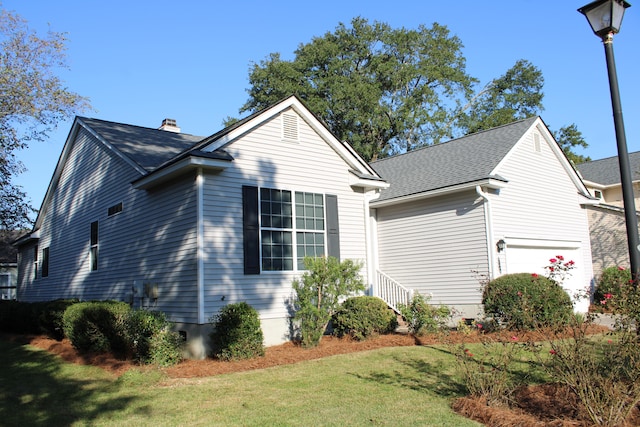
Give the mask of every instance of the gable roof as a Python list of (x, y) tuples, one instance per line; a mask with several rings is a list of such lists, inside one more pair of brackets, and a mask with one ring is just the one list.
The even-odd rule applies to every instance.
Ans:
[(485, 181), (506, 182), (505, 178), (491, 174), (514, 146), (539, 118), (532, 117), (509, 124), (465, 136), (457, 139), (423, 148), (372, 163), (372, 167), (386, 180), (391, 184), (389, 189), (383, 191), (377, 202), (455, 187), (460, 185), (478, 183)]
[[(590, 182), (604, 186), (619, 185), (621, 181), (618, 156), (611, 157), (580, 164), (576, 166), (583, 179)], [(634, 152), (628, 154), (629, 158), (630, 168), (632, 176), (632, 180), (636, 181), (640, 180), (640, 152)]]
[(150, 172), (165, 163), (203, 139), (204, 137), (137, 126), (84, 117), (79, 117), (78, 120), (87, 125), (96, 134), (145, 171)]
[(346, 143), (338, 140), (320, 120), (295, 96), (291, 96), (274, 105), (249, 116), (208, 137), (204, 137), (84, 117), (76, 117), (69, 134), (41, 206), (33, 230), (39, 229), (42, 215), (49, 203), (78, 133), (81, 128), (92, 134), (97, 140), (140, 173), (140, 177), (133, 182), (134, 188), (145, 189), (164, 181), (190, 168), (205, 167), (220, 170), (226, 168), (233, 158), (223, 149), (237, 138), (287, 109), (293, 109), (323, 138), (350, 167), (353, 185), (365, 188), (384, 188), (388, 186), (366, 162)]

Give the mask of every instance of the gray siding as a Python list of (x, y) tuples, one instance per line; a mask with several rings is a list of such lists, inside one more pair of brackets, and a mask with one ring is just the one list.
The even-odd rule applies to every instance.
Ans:
[[(130, 182), (140, 176), (130, 166), (82, 129), (75, 141), (49, 204), (43, 218), (38, 245), (40, 250), (50, 247), (49, 277), (33, 280), (29, 249), (24, 247), (22, 264), (27, 268), (20, 278), (19, 298), (28, 301), (64, 298), (129, 300), (134, 282), (159, 284), (159, 298), (154, 304), (136, 298), (135, 305), (151, 306), (166, 311), (174, 321), (196, 321), (196, 234), (196, 194), (193, 176), (186, 176), (165, 185), (162, 191), (133, 190)], [(99, 221), (99, 266), (97, 271), (90, 271), (90, 223)], [(123, 211), (109, 217), (106, 210), (119, 202), (123, 202)]]
[(484, 205), (473, 191), (386, 207), (377, 209), (377, 225), (380, 251), (379, 258), (380, 270), (405, 286), (426, 295), (432, 294), (432, 302), (450, 305), (479, 304), (481, 299), (478, 273), (486, 275), (488, 264), (484, 212)]
[(242, 185), (248, 185), (338, 195), (341, 258), (365, 261), (366, 255), (364, 219), (364, 195), (350, 187), (348, 166), (307, 123), (300, 119), (300, 142), (283, 141), (280, 117), (275, 117), (260, 127), (244, 135), (227, 147), (234, 160), (229, 168), (218, 174), (206, 174), (204, 184), (204, 251), (205, 317), (209, 317), (226, 304), (239, 301), (246, 301), (258, 310), (263, 320), (287, 317), (291, 314), (287, 304), (292, 296), (291, 282), (300, 272), (263, 272), (259, 275), (244, 275), (242, 239)]

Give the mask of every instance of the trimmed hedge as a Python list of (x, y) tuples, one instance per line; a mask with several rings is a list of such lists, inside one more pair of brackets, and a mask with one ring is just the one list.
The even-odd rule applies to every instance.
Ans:
[(334, 332), (339, 336), (348, 335), (357, 340), (364, 340), (372, 336), (392, 332), (397, 326), (397, 319), (395, 314), (382, 299), (372, 296), (358, 296), (349, 298), (343, 302), (341, 306), (333, 316), (332, 321)]
[(60, 340), (64, 338), (63, 323), (63, 315), (66, 308), (78, 302), (78, 299), (60, 299), (51, 301), (30, 303), (26, 302), (13, 301), (0, 301), (0, 330), (10, 333), (25, 334), (45, 334), (55, 339)]
[(176, 364), (182, 360), (182, 339), (178, 333), (171, 330), (171, 323), (166, 319), (166, 315), (162, 312), (150, 311), (141, 309), (139, 310), (132, 310), (126, 315), (125, 324), (128, 350), (133, 358), (141, 363), (163, 366), (168, 366)]
[(263, 334), (258, 313), (255, 309), (245, 302), (229, 304), (222, 308), (218, 314), (213, 316), (209, 321), (213, 324), (214, 330), (210, 335), (213, 348), (213, 356), (219, 359), (224, 360), (246, 359), (264, 355), (265, 351), (263, 341)]
[(573, 313), (572, 303), (568, 294), (554, 281), (548, 278), (528, 273), (517, 273), (502, 276), (489, 282), (484, 288), (482, 301), (485, 314), (492, 316), (508, 328), (520, 330), (529, 330), (541, 327), (555, 327), (567, 325)]
[(126, 319), (131, 309), (128, 303), (112, 301), (102, 301), (98, 302), (81, 302), (68, 307), (63, 316), (63, 326), (65, 334), (77, 350), (84, 353), (93, 352), (99, 353), (110, 352), (117, 356), (124, 357), (127, 353), (128, 348), (124, 327)]

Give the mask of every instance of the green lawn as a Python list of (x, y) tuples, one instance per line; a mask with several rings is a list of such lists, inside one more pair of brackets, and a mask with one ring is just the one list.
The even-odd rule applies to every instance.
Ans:
[(0, 340), (0, 425), (9, 426), (125, 425), (130, 426), (358, 426), (477, 426), (481, 425), (456, 415), (450, 408), (451, 399), (464, 394), (464, 386), (455, 372), (454, 358), (446, 350), (429, 347), (398, 347), (345, 355), (262, 370), (185, 380), (169, 380), (157, 371), (145, 372), (131, 371), (118, 379), (97, 368), (68, 364), (42, 350)]

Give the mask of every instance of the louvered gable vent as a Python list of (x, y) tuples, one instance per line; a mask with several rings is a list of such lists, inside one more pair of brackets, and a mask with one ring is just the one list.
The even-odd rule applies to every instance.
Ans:
[(282, 113), (282, 123), (283, 139), (291, 141), (299, 141), (298, 122), (298, 117), (296, 114), (288, 113)]

